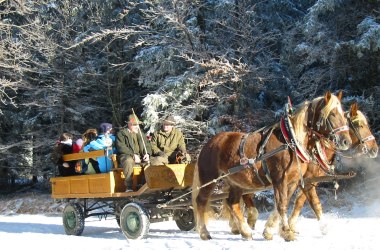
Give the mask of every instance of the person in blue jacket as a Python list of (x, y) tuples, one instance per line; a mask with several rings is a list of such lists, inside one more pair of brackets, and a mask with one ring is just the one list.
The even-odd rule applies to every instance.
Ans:
[(108, 123), (103, 123), (99, 125), (99, 130), (100, 134), (98, 136), (96, 140), (92, 141), (83, 148), (84, 153), (85, 152), (90, 152), (90, 151), (106, 149), (106, 155), (101, 157), (98, 157), (97, 160), (99, 167), (99, 169), (100, 173), (104, 173), (108, 172), (112, 169), (113, 165), (112, 159), (111, 156), (112, 154), (116, 153), (115, 144), (115, 137), (113, 133), (113, 129), (112, 124)]

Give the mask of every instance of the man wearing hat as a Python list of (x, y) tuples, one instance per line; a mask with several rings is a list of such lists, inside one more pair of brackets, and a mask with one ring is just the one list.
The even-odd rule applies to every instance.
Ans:
[(117, 133), (116, 138), (116, 146), (118, 159), (121, 167), (123, 168), (127, 190), (125, 191), (132, 191), (132, 180), (133, 166), (142, 162), (149, 162), (149, 158), (152, 153), (150, 144), (146, 137), (140, 130), (139, 124), (142, 124), (138, 118), (135, 114), (128, 115), (127, 128), (122, 129)]
[(160, 130), (154, 133), (151, 140), (153, 156), (156, 156), (151, 159), (151, 165), (159, 165), (171, 163), (176, 163), (176, 159), (178, 155), (185, 157), (187, 162), (191, 161), (189, 153), (187, 154), (185, 142), (183, 133), (179, 130), (175, 128), (175, 121), (173, 116), (168, 116), (162, 121), (162, 125)]

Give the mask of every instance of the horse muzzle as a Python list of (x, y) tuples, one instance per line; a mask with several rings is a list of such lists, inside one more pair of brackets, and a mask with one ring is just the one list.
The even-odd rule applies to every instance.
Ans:
[(371, 158), (376, 158), (378, 155), (378, 147), (376, 147), (374, 148), (368, 149), (368, 156)]
[(338, 135), (340, 136), (335, 137), (334, 141), (337, 148), (337, 149), (342, 150), (347, 150), (351, 147), (352, 143), (351, 137), (340, 134), (342, 135)]

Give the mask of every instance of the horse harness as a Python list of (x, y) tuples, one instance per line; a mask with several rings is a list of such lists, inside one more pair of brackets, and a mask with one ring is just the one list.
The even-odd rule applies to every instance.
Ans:
[[(304, 162), (310, 162), (312, 158), (296, 139), (294, 130), (292, 124), (290, 120), (290, 114), (292, 109), (290, 105), (286, 105), (285, 109), (286, 113), (285, 117), (282, 117), (280, 123), (267, 127), (262, 128), (252, 133), (248, 133), (243, 136), (239, 147), (240, 165), (229, 169), (228, 174), (236, 173), (244, 169), (251, 168), (262, 185), (266, 186), (264, 182), (260, 176), (256, 167), (255, 163), (262, 160), (262, 168), (264, 172), (266, 178), (268, 182), (272, 184), (272, 180), (270, 176), (270, 172), (265, 160), (269, 158), (286, 149), (291, 148), (295, 153), (297, 161), (298, 168), (300, 173), (301, 181), (301, 185), (304, 186), (303, 176), (301, 170), (299, 158)], [(259, 149), (258, 155), (254, 158), (247, 158), (245, 155), (244, 150), (247, 139), (251, 134), (262, 132), (264, 139)], [(265, 153), (265, 147), (267, 144), (271, 135), (276, 128), (280, 128), (282, 134), (286, 142), (284, 144), (272, 151)]]
[[(327, 175), (334, 175), (334, 171), (335, 167), (328, 160), (325, 151), (324, 144), (328, 143), (332, 136), (335, 143), (336, 139), (336, 134), (345, 131), (349, 129), (347, 125), (334, 129), (329, 119), (326, 119), (326, 123), (325, 125), (330, 131), (327, 139), (325, 137), (310, 127), (313, 120), (314, 120), (316, 112), (313, 112), (312, 120), (308, 120), (308, 127), (312, 135), (320, 137), (316, 142), (315, 148), (312, 151), (311, 155), (303, 148), (301, 144), (296, 138), (293, 126), (290, 118), (293, 113), (293, 109), (290, 100), (285, 106), (285, 116), (281, 117), (280, 123), (278, 123), (272, 126), (262, 128), (257, 131), (253, 132), (254, 133), (262, 132), (265, 137), (263, 142), (260, 147), (259, 152), (256, 158), (247, 158), (244, 153), (244, 149), (247, 138), (253, 133), (248, 133), (243, 136), (239, 147), (240, 161), (240, 165), (229, 169), (228, 174), (235, 173), (244, 169), (251, 168), (262, 185), (266, 186), (261, 178), (255, 165), (255, 162), (262, 161), (262, 168), (266, 178), (271, 184), (272, 182), (270, 172), (265, 160), (282, 151), (290, 148), (295, 152), (300, 178), (301, 186), (304, 187), (304, 182), (300, 164), (300, 160), (309, 164), (312, 161), (318, 164)], [(286, 143), (274, 150), (264, 154), (264, 149), (275, 128), (277, 128), (279, 127)], [(318, 130), (322, 124), (322, 119), (321, 117), (317, 123)], [(312, 104), (308, 107), (309, 117), (312, 110)], [(355, 129), (355, 131), (360, 141), (362, 141), (359, 133)], [(371, 138), (367, 136), (366, 141), (371, 140)], [(323, 143), (319, 141), (323, 138)]]

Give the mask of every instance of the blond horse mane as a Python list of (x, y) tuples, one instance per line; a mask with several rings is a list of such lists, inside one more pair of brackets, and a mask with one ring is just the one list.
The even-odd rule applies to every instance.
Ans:
[[(307, 124), (305, 118), (308, 109), (309, 101), (304, 101), (306, 102), (301, 103), (299, 109), (298, 107), (292, 119), (293, 123), (294, 130), (296, 134), (297, 138), (298, 141), (302, 143), (304, 140), (307, 134)], [(333, 95), (331, 95), (331, 97), (329, 101), (321, 111), (319, 115), (319, 116), (324, 124), (329, 114), (334, 108), (338, 108), (338, 113), (339, 111), (343, 117), (344, 115), (343, 110), (342, 110), (340, 101), (337, 96)], [(318, 97), (311, 101), (312, 109), (313, 110), (315, 111), (318, 104), (324, 97)]]
[(358, 114), (354, 117), (351, 117), (352, 124), (353, 123), (357, 123), (359, 126), (364, 125), (368, 126), (368, 122), (366, 117), (362, 112), (358, 110), (357, 113)]
[(305, 117), (307, 112), (308, 106), (310, 102), (308, 101), (302, 102), (295, 112), (292, 118), (293, 125), (296, 136), (297, 141), (303, 143), (303, 142), (306, 137), (307, 132), (306, 128), (307, 124), (306, 125)]

